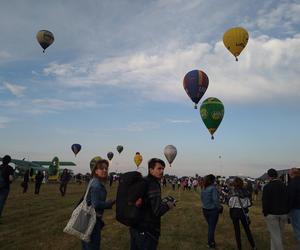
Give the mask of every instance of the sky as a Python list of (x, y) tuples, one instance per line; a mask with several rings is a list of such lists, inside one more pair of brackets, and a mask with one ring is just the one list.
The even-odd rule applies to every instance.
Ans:
[[(163, 152), (165, 146), (171, 144), (177, 148), (178, 154), (171, 167), (167, 166), (164, 173), (179, 175), (204, 175), (208, 174), (260, 176), (270, 168), (281, 169), (300, 166), (299, 141), (300, 105), (300, 1), (194, 0), (105, 0), (23, 1), (1, 1), (0, 19), (0, 155), (10, 154), (14, 158), (32, 160), (50, 160), (57, 155), (61, 161), (75, 161), (74, 172), (88, 173), (90, 159), (98, 155), (104, 158), (109, 150), (115, 154), (110, 166), (111, 171), (123, 172), (136, 169), (133, 159), (135, 152), (140, 152), (143, 158), (140, 170), (144, 175), (147, 171), (147, 161), (153, 157), (165, 158)], [(184, 91), (182, 81), (185, 74), (194, 69), (203, 70), (209, 77), (209, 86), (198, 106), (208, 97), (216, 97), (223, 102), (225, 109), (224, 119), (215, 134), (215, 140), (211, 140), (210, 135), (202, 121), (198, 110), (194, 110), (192, 102)], [(237, 62), (223, 44), (222, 38), (225, 31), (238, 26), (248, 29), (249, 41)], [(35, 37), (37, 32), (43, 29), (50, 30), (56, 39), (44, 54)], [(76, 157), (71, 150), (72, 143), (81, 143), (82, 149)], [(125, 146), (121, 155), (115, 149), (118, 144)]]

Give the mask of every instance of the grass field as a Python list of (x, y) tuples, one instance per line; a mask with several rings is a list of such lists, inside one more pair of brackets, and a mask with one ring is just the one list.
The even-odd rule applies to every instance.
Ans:
[[(33, 195), (34, 184), (30, 184), (28, 193), (22, 195), (20, 183), (16, 182), (11, 186), (11, 191), (4, 210), (2, 222), (0, 225), (0, 249), (31, 249), (80, 249), (80, 241), (74, 237), (63, 233), (62, 231), (68, 220), (74, 207), (84, 192), (86, 185), (69, 184), (66, 197), (61, 197), (58, 190), (58, 184), (42, 184), (40, 195)], [(163, 195), (173, 195), (178, 201), (177, 206), (162, 218), (162, 230), (159, 245), (159, 250), (196, 250), (207, 249), (206, 245), (207, 241), (207, 226), (202, 215), (201, 206), (199, 199), (199, 194), (193, 191), (184, 191), (180, 190), (172, 191), (171, 188), (162, 189)], [(115, 219), (115, 210), (105, 212), (104, 220), (107, 226), (103, 229), (101, 250), (116, 249), (114, 250), (129, 249), (129, 236), (127, 228), (119, 223)], [(256, 202), (250, 210), (250, 214), (252, 222), (251, 227), (258, 249), (265, 250), (270, 249), (269, 236), (264, 219), (262, 215), (260, 202)], [(228, 208), (226, 206), (224, 212), (219, 220), (216, 231), (216, 241), (218, 245), (218, 249), (236, 249), (233, 226), (228, 214)], [(296, 241), (293, 234), (291, 226), (287, 225), (285, 229), (284, 237), (284, 243), (285, 249), (292, 250), (297, 250)], [(107, 187), (109, 199), (115, 197), (116, 191), (116, 184), (111, 188)], [(243, 249), (251, 249), (248, 243), (242, 229), (242, 239)]]

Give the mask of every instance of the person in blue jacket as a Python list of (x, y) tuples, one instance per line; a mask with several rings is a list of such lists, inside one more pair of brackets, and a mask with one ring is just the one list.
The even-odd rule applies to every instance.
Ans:
[(115, 204), (115, 200), (110, 200), (106, 201), (107, 192), (104, 184), (106, 181), (108, 176), (108, 172), (109, 162), (104, 159), (96, 162), (95, 166), (92, 170), (92, 177), (89, 191), (87, 195), (87, 204), (92, 205), (95, 209), (97, 215), (96, 219), (96, 223), (92, 233), (90, 242), (86, 242), (82, 241), (82, 250), (100, 250), (101, 238), (101, 231), (104, 225), (102, 218), (104, 209), (111, 209), (114, 204)]
[(201, 199), (202, 203), (203, 213), (208, 225), (208, 248), (216, 248), (215, 235), (215, 231), (219, 216), (219, 212), (221, 205), (220, 207), (219, 195), (215, 185), (214, 186), (215, 180), (215, 176), (211, 174), (204, 177), (204, 188), (201, 192)]

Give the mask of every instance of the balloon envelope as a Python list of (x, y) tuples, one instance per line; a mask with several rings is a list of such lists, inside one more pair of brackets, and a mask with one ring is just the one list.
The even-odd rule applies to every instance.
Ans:
[(97, 161), (101, 160), (102, 158), (99, 156), (95, 156), (95, 157), (91, 159), (90, 164), (90, 170), (92, 171)]
[(112, 159), (114, 155), (114, 153), (112, 152), (108, 152), (107, 155), (108, 159), (111, 160), (112, 160)]
[(137, 152), (134, 157), (134, 161), (137, 167), (139, 167), (140, 163), (141, 164), (143, 159), (142, 155), (138, 152)]
[(122, 145), (118, 145), (117, 148), (117, 152), (118, 150), (119, 154), (123, 151), (123, 146)]
[(171, 164), (174, 160), (177, 154), (177, 150), (175, 146), (171, 145), (167, 145), (164, 149), (164, 154), (170, 165), (171, 167)]
[(213, 135), (219, 126), (223, 118), (224, 114), (224, 107), (222, 102), (218, 99), (214, 97), (210, 97), (205, 100), (202, 104), (200, 108), (200, 115), (205, 125), (209, 131), (212, 136), (212, 139), (214, 139)]
[(53, 33), (47, 30), (42, 30), (38, 31), (38, 32), (36, 36), (37, 40), (42, 48), (44, 49), (43, 51), (44, 53), (45, 49), (49, 47), (54, 41), (54, 37)]
[(208, 75), (207, 77), (206, 73), (200, 70), (192, 70), (186, 74), (183, 80), (183, 86), (187, 94), (190, 98), (195, 104), (195, 110), (197, 107), (197, 105), (200, 100), (208, 88), (209, 82)]
[(223, 36), (223, 42), (226, 48), (235, 56), (237, 62), (238, 59), (237, 58), (245, 47), (246, 47), (247, 44), (249, 39), (249, 36), (248, 31), (241, 27), (233, 27), (226, 31)]
[(81, 145), (79, 144), (73, 144), (71, 147), (72, 150), (75, 155), (76, 156), (79, 152), (81, 149)]

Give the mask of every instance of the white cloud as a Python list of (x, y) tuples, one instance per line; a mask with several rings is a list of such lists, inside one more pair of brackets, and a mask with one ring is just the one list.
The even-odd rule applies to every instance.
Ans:
[[(167, 50), (159, 50), (154, 53), (141, 52), (126, 56), (109, 58), (103, 61), (89, 60), (84, 60), (70, 64), (51, 64), (43, 70), (56, 79), (61, 84), (71, 87), (86, 86), (113, 85), (112, 86), (131, 89), (146, 98), (159, 101), (180, 101), (188, 99), (182, 86), (182, 79), (187, 72), (194, 69), (201, 69), (208, 74), (210, 82), (206, 96), (218, 96), (229, 102), (253, 102), (283, 98), (287, 99), (300, 96), (300, 86), (298, 82), (298, 71), (300, 67), (300, 34), (296, 36), (280, 40), (264, 36), (250, 39), (246, 49), (242, 52), (239, 62), (235, 62), (234, 58), (225, 48), (221, 40), (213, 45), (205, 43), (198, 43), (182, 48), (178, 47)], [(58, 70), (61, 66), (65, 70)]]
[(170, 119), (165, 120), (170, 123), (181, 124), (181, 123), (184, 124), (190, 123), (193, 121), (189, 120), (182, 120)]
[(4, 87), (9, 90), (12, 94), (18, 97), (20, 97), (24, 95), (24, 91), (26, 90), (26, 87), (24, 86), (14, 84), (7, 82), (3, 82)]
[(11, 55), (6, 51), (0, 51), (0, 62), (3, 61), (4, 61), (11, 58)]
[(7, 126), (11, 121), (12, 120), (8, 118), (3, 116), (0, 116), (0, 130), (2, 128), (6, 128)]
[(31, 101), (34, 106), (35, 107), (31, 108), (29, 112), (33, 114), (52, 113), (60, 112), (61, 111), (71, 109), (77, 109), (92, 108), (97, 106), (96, 102), (90, 101), (69, 101), (57, 99), (35, 99)]
[(277, 5), (272, 8), (263, 8), (259, 10), (257, 14), (257, 18), (250, 20), (250, 24), (247, 24), (255, 27), (261, 30), (276, 30), (280, 29), (280, 32), (285, 33), (295, 33), (296, 28), (299, 24), (300, 20), (300, 3), (294, 2), (280, 1)]

